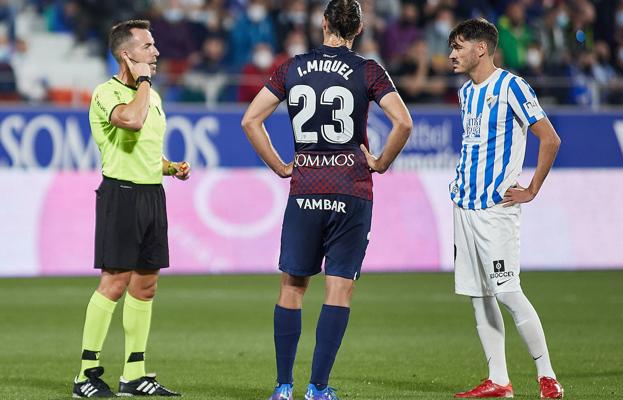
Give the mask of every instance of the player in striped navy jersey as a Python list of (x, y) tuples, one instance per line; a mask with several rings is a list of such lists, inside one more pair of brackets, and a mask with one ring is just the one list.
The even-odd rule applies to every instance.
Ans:
[[(463, 128), (462, 148), (454, 179), (450, 184), (450, 197), (454, 203), (455, 293), (471, 297), (475, 313), (478, 332), (488, 363), (490, 377), (470, 391), (455, 394), (460, 398), (483, 397), (513, 397), (513, 392), (506, 366), (504, 339), (504, 325), (498, 302), (502, 303), (511, 313), (519, 332), (536, 363), (541, 398), (562, 398), (563, 391), (552, 368), (541, 322), (535, 310), (521, 290), (519, 275), (520, 204), (533, 200), (539, 191), (553, 163), (560, 145), (560, 139), (541, 108), (534, 92), (525, 80), (494, 65), (493, 57), (498, 41), (498, 32), (494, 25), (483, 19), (473, 19), (461, 23), (449, 34), (450, 56), (454, 73), (465, 73), (470, 79), (458, 92)], [(537, 167), (528, 188), (522, 187), (517, 183), (523, 164), (528, 128), (540, 141)]]
[[(251, 103), (243, 118), (242, 125), (253, 147), (269, 167), (283, 178), (290, 178), (290, 194), (283, 221), (279, 267), (282, 272), (280, 296), (274, 310), (274, 335), (278, 383), (269, 400), (293, 400), (293, 367), (301, 331), (301, 311), (303, 298), (311, 276), (319, 273), (324, 259), (326, 296), (316, 327), (316, 340), (310, 380), (304, 400), (338, 400), (335, 390), (328, 386), (331, 370), (348, 324), (354, 281), (358, 279), (368, 243), (372, 213), (372, 172), (384, 173), (402, 149), (412, 129), (412, 122), (408, 111), (385, 70), (373, 60), (365, 59), (351, 50), (354, 39), (363, 30), (361, 6), (357, 0), (332, 0), (326, 5), (323, 22), (323, 45), (305, 54), (297, 55), (281, 65)], [(295, 153), (293, 163), (285, 164), (272, 146), (263, 123), (283, 100), (287, 102), (294, 135)], [(371, 100), (378, 103), (393, 124), (381, 155), (377, 158), (368, 153), (367, 116)]]

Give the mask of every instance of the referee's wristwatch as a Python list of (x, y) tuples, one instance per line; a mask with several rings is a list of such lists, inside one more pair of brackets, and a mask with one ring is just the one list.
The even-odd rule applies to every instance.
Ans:
[(141, 82), (145, 81), (149, 83), (149, 84), (151, 88), (152, 84), (151, 77), (147, 76), (139, 76), (136, 80), (136, 87), (138, 88)]

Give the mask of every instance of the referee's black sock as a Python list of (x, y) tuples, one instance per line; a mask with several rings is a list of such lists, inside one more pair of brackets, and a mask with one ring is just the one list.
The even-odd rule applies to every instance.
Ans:
[(315, 385), (317, 389), (322, 390), (328, 385), (329, 376), (344, 335), (348, 322), (350, 312), (350, 308), (346, 307), (328, 305), (324, 304), (319, 318), (316, 333), (316, 345), (314, 353), (310, 383)]

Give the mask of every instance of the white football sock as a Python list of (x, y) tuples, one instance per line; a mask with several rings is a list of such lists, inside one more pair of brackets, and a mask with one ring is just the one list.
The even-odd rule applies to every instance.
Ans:
[(540, 320), (533, 306), (526, 297), (523, 292), (519, 292), (503, 293), (497, 294), (497, 298), (510, 312), (514, 320), (520, 335), (524, 341), (532, 357), (535, 361), (537, 369), (537, 373), (539, 377), (545, 376), (555, 378), (557, 378), (552, 368), (544, 333)]
[(489, 379), (495, 383), (503, 386), (508, 385), (509, 381), (506, 363), (505, 352), (505, 331), (504, 324), (501, 312), (495, 297), (490, 296), (488, 297), (472, 297), (472, 302), (475, 313), (477, 329), (489, 367)]

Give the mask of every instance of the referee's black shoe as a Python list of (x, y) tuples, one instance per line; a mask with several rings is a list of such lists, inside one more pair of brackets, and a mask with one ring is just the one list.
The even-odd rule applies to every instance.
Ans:
[(108, 397), (116, 397), (116, 395), (111, 391), (109, 386), (100, 378), (104, 372), (104, 368), (100, 366), (99, 367), (89, 368), (84, 370), (84, 374), (87, 378), (85, 381), (77, 382), (77, 376), (74, 382), (72, 397), (75, 398)]
[(118, 396), (164, 396), (168, 397), (181, 396), (181, 394), (172, 391), (163, 386), (156, 381), (156, 374), (147, 374), (146, 376), (130, 381), (125, 380), (123, 377), (120, 379)]

